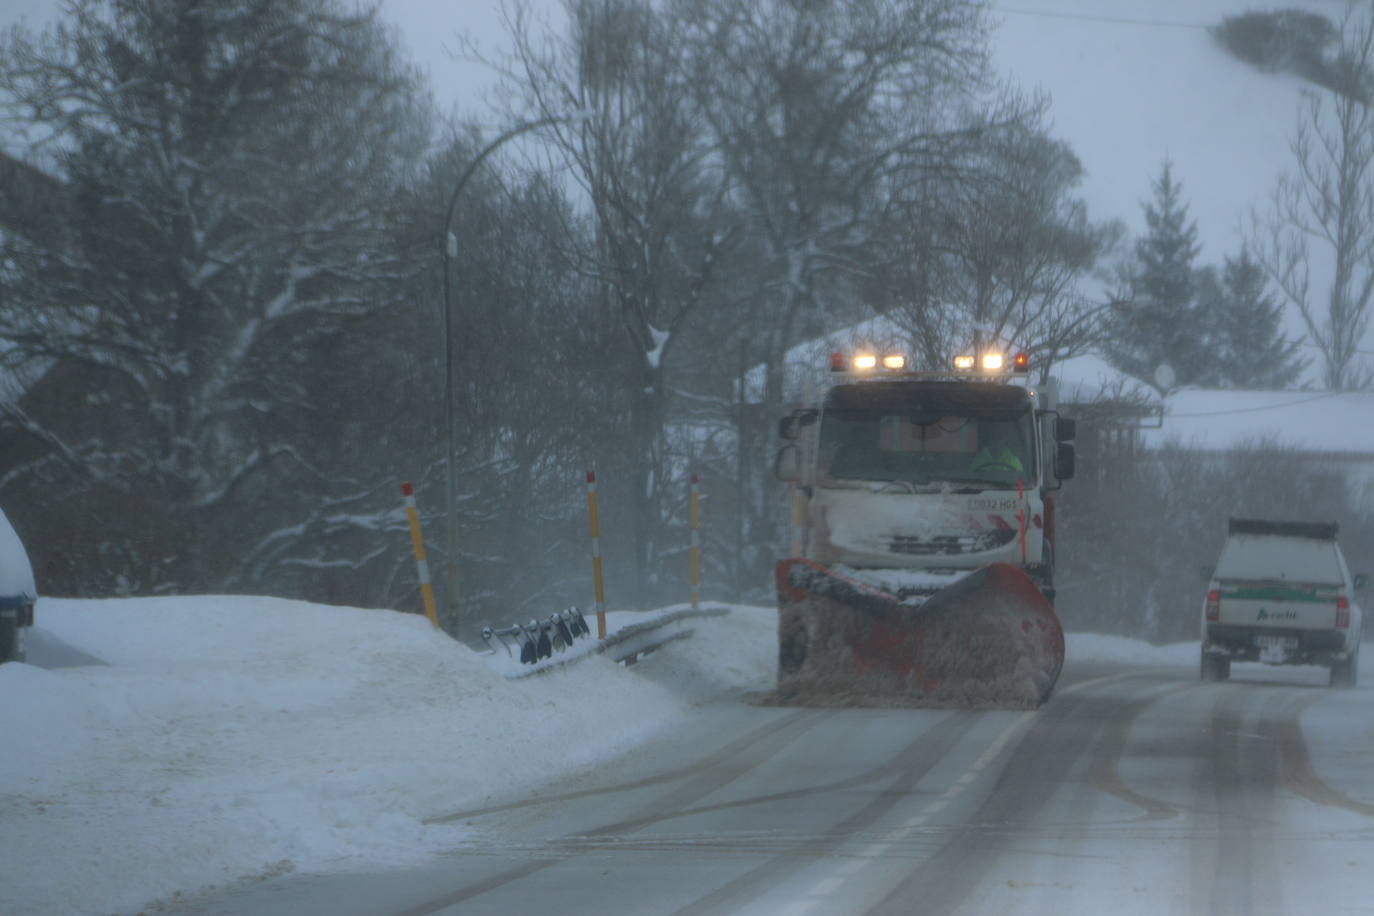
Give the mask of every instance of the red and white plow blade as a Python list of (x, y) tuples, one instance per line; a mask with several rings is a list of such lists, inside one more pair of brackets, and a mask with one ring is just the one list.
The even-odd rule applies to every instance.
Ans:
[(1034, 708), (1049, 699), (1064, 662), (1064, 636), (1059, 620), (1035, 583), (1019, 567), (995, 562), (935, 593), (919, 605), (903, 604), (897, 596), (802, 558), (781, 561), (776, 571), (779, 600), (779, 651), (778, 696), (784, 702), (826, 705), (932, 706)]

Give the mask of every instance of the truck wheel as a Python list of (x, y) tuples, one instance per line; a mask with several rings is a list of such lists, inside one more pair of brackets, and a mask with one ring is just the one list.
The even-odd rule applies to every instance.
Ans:
[(18, 621), (13, 612), (6, 614), (0, 615), (0, 663), (12, 661), (22, 661), (20, 654)]
[(1351, 688), (1357, 686), (1359, 653), (1358, 649), (1345, 661), (1333, 664), (1330, 669), (1330, 685), (1334, 687)]
[(1218, 682), (1228, 680), (1230, 672), (1230, 659), (1223, 657), (1209, 654), (1204, 652), (1201, 656), (1201, 680), (1207, 682)]

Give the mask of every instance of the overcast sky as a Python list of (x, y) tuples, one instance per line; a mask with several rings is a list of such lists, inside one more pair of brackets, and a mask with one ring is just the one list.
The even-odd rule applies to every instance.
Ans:
[[(400, 28), (403, 40), (417, 64), (429, 70), (436, 96), (442, 108), (449, 110), (455, 105), (470, 113), (481, 110), (482, 91), (494, 82), (490, 71), (480, 65), (455, 60), (456, 36), (461, 33), (469, 34), (480, 43), (483, 54), (496, 57), (507, 44), (502, 8), (509, 5), (501, 0), (382, 0), (382, 13)], [(560, 0), (525, 0), (537, 17), (546, 18), (561, 11)]]
[[(489, 71), (479, 65), (454, 60), (458, 33), (468, 33), (480, 43), (484, 53), (496, 55), (506, 43), (501, 11), (504, 0), (381, 0), (382, 14), (400, 29), (403, 41), (416, 63), (429, 71), (440, 106), (448, 111), (456, 105), (470, 114), (480, 110), (482, 89), (493, 82)], [(0, 28), (24, 21), (31, 26), (43, 26), (56, 22), (66, 5), (66, 0), (0, 0)], [(540, 18), (552, 15), (561, 10), (560, 0), (525, 0)]]

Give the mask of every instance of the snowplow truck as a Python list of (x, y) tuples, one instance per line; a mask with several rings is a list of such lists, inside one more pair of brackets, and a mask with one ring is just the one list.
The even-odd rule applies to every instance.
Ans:
[(1054, 611), (1054, 493), (1074, 472), (1074, 420), (1058, 415), (1055, 384), (1031, 384), (1027, 357), (987, 353), (958, 357), (950, 371), (914, 372), (901, 355), (833, 354), (823, 393), (780, 420), (776, 475), (793, 486), (794, 553), (775, 568), (779, 607), (778, 698), (784, 702), (819, 705), (1035, 708), (1049, 699), (1065, 659), (1063, 630)]

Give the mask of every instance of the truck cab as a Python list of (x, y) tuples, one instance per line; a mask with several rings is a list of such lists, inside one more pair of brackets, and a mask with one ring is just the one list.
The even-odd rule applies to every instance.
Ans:
[(1058, 418), (1052, 387), (1030, 385), (1020, 358), (1003, 372), (1002, 367), (948, 372), (908, 372), (901, 357), (852, 359), (839, 354), (832, 358), (832, 380), (814, 406), (796, 411), (782, 423), (782, 437), (796, 441), (779, 452), (779, 477), (798, 482), (801, 556), (823, 564), (890, 572), (885, 587), (900, 592), (938, 590), (963, 575), (998, 561), (1024, 569), (1048, 596), (1053, 598), (1054, 489), (1073, 473), (1072, 420)]
[(1367, 577), (1350, 573), (1337, 541), (1338, 524), (1235, 518), (1228, 521), (1228, 536), (1210, 580), (1202, 611), (1201, 678), (1210, 681), (1226, 680), (1232, 661), (1259, 662), (1272, 665), (1319, 665), (1329, 667), (1332, 686), (1356, 686), (1363, 613), (1354, 593), (1367, 585)]

